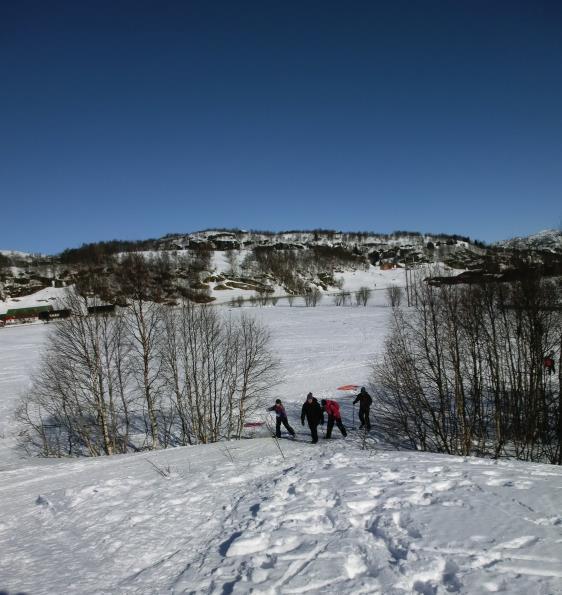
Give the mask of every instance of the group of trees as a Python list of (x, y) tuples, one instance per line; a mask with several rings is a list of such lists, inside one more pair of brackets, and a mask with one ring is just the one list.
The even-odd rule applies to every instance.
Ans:
[(342, 289), (336, 294), (334, 298), (334, 302), (336, 306), (345, 306), (352, 303), (352, 297), (356, 298), (355, 299), (355, 304), (358, 306), (366, 306), (372, 294), (372, 290), (365, 286), (361, 286), (357, 291), (353, 292)]
[(63, 264), (69, 265), (73, 264), (92, 265), (96, 265), (103, 264), (110, 257), (119, 253), (144, 251), (155, 249), (156, 240), (152, 239), (138, 241), (116, 240), (86, 243), (77, 248), (66, 249), (58, 255), (58, 260)]
[(558, 360), (558, 377), (547, 375), (543, 367), (545, 353), (562, 351), (562, 322), (558, 288), (554, 282), (534, 275), (516, 283), (494, 283), (475, 285), (446, 285), (436, 288), (418, 278), (412, 288), (415, 295), (411, 309), (394, 308), (391, 326), (382, 361), (374, 367), (373, 382), (378, 388), (377, 411), (379, 422), (389, 437), (418, 449), (465, 455), (471, 454), (500, 456), (507, 455), (526, 460), (562, 463), (562, 408), (560, 364)]
[(119, 256), (107, 256), (102, 264), (83, 264), (74, 277), (74, 281), (79, 291), (97, 295), (108, 301), (119, 302), (135, 298), (139, 291), (149, 299), (158, 302), (172, 301), (180, 296), (196, 302), (210, 301), (207, 286), (200, 283), (200, 274), (210, 268), (210, 251), (203, 250), (186, 252), (159, 252), (155, 254), (132, 252)]
[(299, 295), (304, 295), (310, 290), (308, 280), (317, 277), (321, 277), (330, 285), (337, 285), (333, 274), (338, 270), (349, 267), (359, 269), (368, 268), (368, 262), (365, 256), (341, 247), (324, 246), (320, 245), (306, 250), (292, 249), (276, 249), (271, 246), (260, 246), (253, 249), (242, 264), (242, 268), (260, 275), (269, 276), (277, 280), (288, 292)]
[(19, 408), (18, 416), (23, 425), (22, 438), (27, 447), (46, 456), (107, 455), (145, 448), (153, 449), (171, 446), (213, 442), (242, 435), (244, 423), (255, 410), (264, 406), (260, 397), (278, 382), (278, 363), (270, 350), (268, 331), (249, 316), (224, 318), (215, 307), (198, 305), (186, 300), (176, 307), (164, 306), (148, 299), (141, 283), (129, 289), (136, 295), (129, 306), (118, 310), (116, 314), (87, 315), (87, 306), (92, 304), (92, 298), (70, 293), (66, 305), (74, 315), (57, 323), (51, 332), (40, 367), (33, 380), (32, 387)]

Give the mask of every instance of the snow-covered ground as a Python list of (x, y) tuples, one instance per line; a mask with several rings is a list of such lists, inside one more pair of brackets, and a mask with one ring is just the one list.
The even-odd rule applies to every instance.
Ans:
[[(389, 270), (382, 270), (376, 266), (369, 265), (368, 269), (355, 271), (349, 270), (334, 274), (335, 278), (342, 281), (344, 290), (350, 292), (356, 291), (363, 287), (367, 287), (373, 292), (383, 292), (389, 285), (405, 286), (405, 271), (401, 268)], [(247, 299), (255, 293), (251, 291), (233, 288), (225, 290), (213, 290), (220, 283), (209, 283), (211, 294), (218, 303), (228, 302), (240, 296)], [(233, 271), (226, 251), (214, 251), (211, 265), (214, 273), (227, 275)], [(242, 250), (233, 252), (238, 268), (238, 274), (241, 270), (240, 265), (251, 250)], [(280, 296), (286, 296), (288, 292), (280, 286), (276, 286), (273, 295)], [(330, 301), (331, 295), (340, 291), (332, 287), (329, 291), (325, 292), (325, 298)], [(378, 300), (385, 300), (382, 295)]]
[(50, 305), (55, 309), (60, 308), (67, 292), (67, 287), (59, 288), (49, 287), (28, 295), (16, 298), (12, 298), (7, 300), (0, 300), (0, 314), (6, 313), (8, 309), (17, 308), (25, 308)]
[[(325, 300), (317, 309), (284, 305), (248, 309), (270, 326), (275, 350), (282, 362), (286, 380), (268, 398), (281, 397), (287, 406), (290, 420), (299, 433), (297, 442), (280, 440), (283, 456), (271, 437), (108, 458), (61, 460), (21, 459), (13, 450), (15, 434), (9, 417), (26, 385), (50, 324), (0, 329), (0, 443), (0, 593), (58, 594), (75, 593), (371, 593), (392, 594), (487, 593), (562, 594), (562, 471), (559, 467), (391, 450), (379, 439), (364, 450), (355, 431), (344, 440), (335, 428), (335, 439), (311, 445), (298, 417), (306, 392), (341, 400), (348, 428), (352, 425), (351, 393), (337, 393), (340, 384), (367, 384), (370, 364), (380, 355), (389, 313), (383, 292), (376, 292), (368, 307), (337, 307)], [(236, 315), (239, 310), (224, 306), (225, 315)]]

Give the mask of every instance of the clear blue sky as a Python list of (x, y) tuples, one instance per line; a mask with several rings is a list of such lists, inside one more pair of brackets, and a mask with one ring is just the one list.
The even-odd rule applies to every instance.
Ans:
[(562, 2), (533, 0), (365, 1), (295, 0), (159, 1), (133, 0), (6, 0), (0, 1), (0, 248), (52, 253), (90, 241), (146, 238), (213, 227), (279, 230), (321, 228), (388, 232), (397, 229), (458, 233), (488, 242), (560, 225), (562, 214)]

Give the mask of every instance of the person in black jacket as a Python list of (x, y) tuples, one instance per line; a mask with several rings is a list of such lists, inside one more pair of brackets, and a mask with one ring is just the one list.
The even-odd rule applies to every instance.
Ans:
[(366, 427), (367, 431), (371, 429), (371, 425), (369, 417), (369, 413), (370, 407), (372, 403), (372, 399), (365, 389), (365, 387), (362, 387), (360, 393), (356, 397), (353, 403), (354, 406), (359, 401), (359, 414), (360, 428)]
[(312, 443), (318, 443), (318, 437), (317, 428), (319, 424), (324, 425), (324, 415), (321, 407), (316, 398), (313, 397), (312, 393), (308, 393), (307, 398), (302, 407), (301, 420), (303, 426), (305, 422), (305, 418), (307, 419), (309, 428), (311, 433)]

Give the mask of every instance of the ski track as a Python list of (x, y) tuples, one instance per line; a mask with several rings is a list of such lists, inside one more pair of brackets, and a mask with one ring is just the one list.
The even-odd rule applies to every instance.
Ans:
[[(528, 472), (523, 464), (379, 450), (373, 455), (358, 449), (353, 441), (340, 439), (317, 446), (282, 441), (284, 460), (270, 438), (228, 445), (235, 462), (231, 463), (221, 446), (207, 447), (205, 460), (197, 456), (198, 447), (150, 454), (150, 460), (170, 474), (165, 478), (158, 474), (143, 455), (56, 465), (57, 469), (35, 468), (36, 477), (10, 481), (10, 490), (3, 494), (3, 510), (18, 508), (19, 516), (0, 516), (2, 589), (33, 593), (378, 593), (391, 594), (420, 593), (562, 593), (561, 546), (552, 552), (552, 544), (562, 535), (562, 516), (550, 514), (557, 508), (538, 483), (549, 481), (562, 488), (562, 472), (546, 470), (544, 474)], [(481, 515), (478, 507), (486, 505), (490, 512)], [(486, 491), (491, 481), (495, 491)]]

